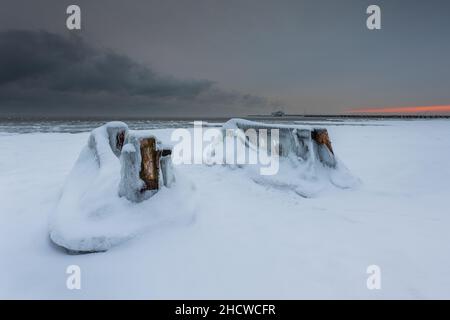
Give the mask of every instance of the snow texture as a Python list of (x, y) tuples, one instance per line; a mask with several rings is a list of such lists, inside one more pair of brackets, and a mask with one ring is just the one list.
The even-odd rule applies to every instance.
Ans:
[[(0, 134), (0, 298), (45, 299), (309, 299), (450, 299), (450, 218), (448, 206), (450, 191), (450, 120), (370, 121), (369, 120), (315, 121), (311, 126), (326, 126), (333, 141), (334, 151), (363, 183), (358, 188), (344, 189), (328, 186), (315, 198), (302, 198), (293, 192), (257, 184), (249, 178), (245, 170), (221, 166), (177, 165), (176, 183), (171, 189), (164, 188), (149, 200), (136, 204), (116, 195), (121, 172), (119, 160), (112, 155), (111, 169), (99, 168), (91, 149), (85, 148), (75, 167), (74, 163), (89, 137), (89, 133), (16, 133)], [(62, 240), (76, 249), (80, 248), (77, 239), (105, 235), (128, 237), (134, 234), (138, 236), (106, 252), (71, 256), (48, 240), (48, 216), (52, 212), (53, 235), (66, 235)], [(66, 269), (70, 264), (81, 267), (82, 290), (68, 290)], [(376, 264), (381, 268), (381, 290), (367, 290), (367, 267)], [(170, 144), (171, 129), (154, 129), (147, 132), (156, 136), (165, 144)], [(67, 132), (79, 129), (66, 125)], [(111, 176), (101, 170), (114, 171)]]

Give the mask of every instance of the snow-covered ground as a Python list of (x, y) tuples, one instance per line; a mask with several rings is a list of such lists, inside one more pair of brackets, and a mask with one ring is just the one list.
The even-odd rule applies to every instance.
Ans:
[[(328, 129), (336, 154), (363, 183), (358, 188), (349, 190), (334, 189), (324, 192), (313, 198), (305, 199), (290, 191), (274, 189), (255, 183), (240, 171), (224, 167), (186, 166), (178, 168), (195, 183), (195, 212), (193, 218), (182, 222), (166, 223), (104, 253), (80, 255), (68, 255), (50, 243), (48, 232), (49, 213), (54, 209), (66, 178), (88, 138), (88, 133), (34, 133), (0, 132), (0, 298), (45, 298), (67, 299), (90, 298), (207, 298), (276, 298), (450, 298), (450, 120), (424, 120), (420, 121), (382, 121), (323, 123)], [(82, 290), (67, 290), (66, 285), (66, 267), (80, 265)], [(368, 265), (378, 265), (381, 269), (381, 290), (367, 290)], [(168, 135), (171, 129), (156, 129), (155, 133)]]

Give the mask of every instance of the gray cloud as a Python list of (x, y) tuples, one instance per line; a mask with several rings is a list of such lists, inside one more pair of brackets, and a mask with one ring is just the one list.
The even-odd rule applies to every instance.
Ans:
[[(0, 116), (8, 114), (69, 115), (76, 117), (93, 115), (116, 116), (221, 116), (266, 113), (278, 108), (262, 97), (282, 100), (282, 110), (295, 114), (312, 113), (332, 114), (365, 107), (432, 105), (448, 104), (450, 100), (450, 66), (448, 56), (450, 45), (448, 40), (450, 0), (376, 0), (382, 11), (382, 30), (370, 31), (366, 28), (367, 6), (375, 3), (371, 0), (232, 0), (222, 1), (200, 0), (76, 0), (82, 11), (82, 30), (68, 31), (65, 23), (67, 5), (74, 3), (69, 0), (3, 0), (0, 15)], [(11, 29), (32, 30), (19, 35)], [(47, 30), (49, 34), (42, 36), (34, 30)], [(194, 81), (189, 79), (208, 79), (213, 81)]]
[(208, 108), (208, 115), (219, 115), (235, 113), (239, 110), (249, 110), (268, 106), (268, 102), (263, 98), (219, 89), (210, 80), (180, 80), (173, 77), (159, 74), (147, 66), (138, 63), (126, 56), (107, 49), (95, 48), (76, 35), (64, 36), (43, 31), (28, 31), (11, 30), (0, 33), (0, 108), (0, 114), (33, 115), (46, 114), (50, 116), (126, 116), (130, 114), (134, 116), (173, 116), (200, 115)]

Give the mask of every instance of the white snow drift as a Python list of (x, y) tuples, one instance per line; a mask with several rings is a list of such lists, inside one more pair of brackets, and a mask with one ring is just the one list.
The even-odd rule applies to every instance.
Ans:
[[(291, 190), (283, 190), (258, 184), (251, 180), (244, 169), (216, 166), (176, 166), (177, 188), (183, 177), (195, 184), (195, 191), (179, 190), (187, 195), (182, 199), (175, 195), (179, 205), (171, 204), (174, 197), (163, 190), (147, 201), (134, 205), (106, 190), (112, 186), (98, 186), (107, 199), (99, 198), (87, 191), (97, 189), (86, 181), (80, 181), (73, 200), (75, 208), (70, 208), (66, 188), (73, 188), (67, 179), (82, 148), (86, 146), (90, 133), (2, 133), (0, 139), (0, 298), (45, 299), (162, 299), (242, 299), (357, 298), (450, 299), (450, 219), (448, 201), (450, 193), (450, 120), (390, 121), (349, 121), (312, 123), (326, 126), (332, 139), (334, 151), (363, 183), (355, 189), (325, 188), (315, 197), (304, 199)], [(49, 244), (48, 217), (63, 197), (69, 213), (83, 212), (111, 205), (114, 214), (121, 223), (130, 224), (130, 231), (140, 233), (138, 237), (103, 253), (83, 255), (69, 255)], [(70, 264), (81, 267), (81, 290), (68, 290), (66, 269)], [(367, 290), (367, 270), (369, 265), (378, 265), (381, 270), (381, 290)], [(164, 143), (170, 140), (172, 129), (155, 129), (150, 131)], [(90, 159), (84, 167), (95, 179), (100, 174)], [(186, 221), (188, 214), (184, 209), (188, 203), (195, 203), (192, 219)], [(101, 213), (95, 226), (101, 235), (104, 231)], [(112, 223), (114, 229), (127, 237), (129, 231)], [(139, 228), (142, 220), (151, 229), (148, 233)], [(154, 206), (155, 202), (165, 202), (166, 207)]]
[[(116, 149), (116, 141), (110, 137), (115, 137), (118, 130), (128, 128), (124, 123), (113, 122), (93, 130), (77, 161), (67, 179), (57, 206), (51, 217), (50, 224), (50, 237), (57, 244), (73, 252), (93, 252), (106, 250), (151, 228), (168, 222), (185, 223), (191, 219), (193, 214), (194, 196), (191, 184), (184, 180), (182, 173), (176, 183), (170, 188), (163, 187), (145, 201), (141, 203), (130, 202), (126, 198), (120, 197), (119, 186), (121, 180), (120, 151)], [(131, 143), (125, 146), (125, 151), (133, 146)], [(135, 185), (140, 182), (137, 175)]]
[[(232, 151), (246, 149), (250, 155), (246, 156), (255, 158), (264, 154), (264, 158), (271, 158), (275, 149), (277, 155), (278, 167), (275, 174), (267, 175), (261, 173), (265, 165), (260, 163), (247, 166), (237, 165), (236, 167), (245, 168), (245, 174), (258, 184), (283, 190), (292, 191), (301, 196), (307, 198), (318, 196), (322, 190), (335, 187), (345, 189), (357, 187), (360, 183), (359, 179), (351, 174), (343, 162), (326, 147), (315, 142), (310, 135), (316, 130), (323, 130), (319, 128), (305, 125), (289, 125), (260, 123), (239, 119), (231, 119), (223, 125), (224, 145), (232, 145), (236, 147)], [(258, 128), (255, 132), (259, 135), (259, 130), (263, 128), (266, 137), (249, 138), (245, 133), (254, 128)], [(217, 149), (217, 138), (210, 146), (210, 153)], [(270, 136), (273, 129), (277, 129), (277, 137)], [(274, 149), (267, 145), (276, 144)], [(268, 143), (263, 141), (268, 139)]]

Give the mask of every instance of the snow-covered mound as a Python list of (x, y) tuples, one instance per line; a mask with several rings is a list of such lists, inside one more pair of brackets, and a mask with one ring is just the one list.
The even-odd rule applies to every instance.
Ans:
[[(50, 236), (53, 242), (73, 252), (93, 252), (106, 250), (155, 226), (168, 223), (183, 223), (192, 220), (195, 201), (195, 193), (190, 179), (185, 179), (186, 167), (172, 167), (170, 152), (168, 156), (163, 153), (172, 149), (171, 145), (161, 143), (151, 131), (131, 131), (124, 122), (111, 122), (92, 131), (86, 144), (68, 177), (50, 223)], [(256, 183), (273, 188), (292, 191), (305, 198), (313, 197), (328, 188), (350, 188), (356, 186), (359, 182), (335, 155), (325, 129), (299, 125), (289, 126), (266, 124), (237, 119), (232, 119), (223, 125), (219, 134), (206, 148), (207, 156), (215, 157), (214, 152), (226, 146), (221, 154), (224, 158), (222, 164), (226, 164), (231, 168), (241, 168), (243, 174)], [(259, 161), (255, 163), (239, 163), (237, 149), (244, 150), (248, 158), (271, 160), (269, 162)], [(157, 163), (154, 180), (145, 181), (143, 166)], [(268, 135), (263, 139), (252, 140), (246, 133), (247, 129), (266, 130)], [(266, 166), (273, 166), (276, 170), (269, 175), (260, 173), (268, 170)], [(327, 138), (321, 142), (314, 136), (323, 132)], [(153, 149), (144, 151), (146, 143), (151, 143)], [(275, 133), (271, 129), (278, 129), (276, 143), (274, 137)], [(271, 148), (275, 142), (276, 150)], [(148, 185), (155, 184), (155, 189)], [(209, 165), (215, 161), (207, 161)]]
[(119, 185), (121, 177), (121, 166), (119, 158), (122, 141), (118, 141), (121, 134), (130, 132), (125, 124), (120, 122), (111, 122), (92, 131), (87, 144), (83, 149), (71, 172), (68, 177), (55, 210), (52, 214), (50, 220), (50, 237), (53, 242), (73, 252), (91, 252), (104, 251), (133, 237), (155, 226), (173, 223), (186, 223), (192, 220), (195, 200), (192, 192), (193, 188), (190, 182), (181, 174), (177, 175), (177, 181), (169, 188), (162, 186), (151, 198), (139, 203), (134, 203), (119, 195)]
[[(223, 145), (234, 145), (236, 150), (246, 149), (247, 157), (262, 157), (267, 159), (266, 164), (260, 161), (253, 165), (231, 165), (232, 168), (243, 168), (250, 178), (259, 184), (274, 188), (290, 190), (305, 198), (314, 197), (327, 188), (334, 187), (345, 189), (357, 187), (361, 183), (359, 179), (353, 175), (335, 154), (331, 146), (326, 129), (302, 125), (267, 124), (240, 119), (231, 119), (222, 126), (224, 139)], [(265, 140), (261, 142), (261, 135), (252, 140), (246, 132), (250, 129), (260, 133), (262, 129), (266, 135)], [(275, 166), (269, 159), (277, 162), (276, 171), (272, 170), (273, 174), (261, 174), (263, 168), (270, 166)], [(324, 132), (327, 142), (322, 142), (314, 136)], [(217, 140), (210, 146), (210, 155), (217, 148), (214, 143), (223, 143)], [(277, 137), (271, 136), (271, 130), (277, 129)], [(276, 158), (270, 153), (276, 150)], [(235, 163), (240, 163), (236, 159)]]

